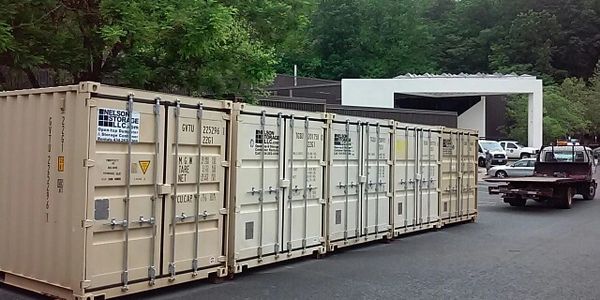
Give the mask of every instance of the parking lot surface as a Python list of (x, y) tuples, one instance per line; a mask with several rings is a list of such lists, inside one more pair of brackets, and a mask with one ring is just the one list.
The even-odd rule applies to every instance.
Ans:
[[(600, 200), (576, 202), (571, 210), (557, 210), (531, 201), (525, 208), (515, 208), (501, 202), (500, 197), (487, 195), (486, 183), (479, 183), (479, 217), (476, 223), (465, 224), (397, 239), (387, 244), (378, 242), (338, 252), (323, 259), (306, 259), (246, 272), (232, 280), (217, 284), (205, 282), (186, 284), (163, 290), (135, 295), (147, 299), (326, 299), (336, 298), (359, 299), (590, 299), (600, 299), (600, 216)], [(0, 285), (0, 299), (35, 299), (41, 297), (12, 288)]]

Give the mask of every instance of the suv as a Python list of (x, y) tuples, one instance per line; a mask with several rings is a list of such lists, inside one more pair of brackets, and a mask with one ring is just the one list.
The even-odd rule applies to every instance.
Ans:
[(521, 159), (526, 158), (535, 157), (539, 151), (538, 149), (530, 147), (525, 147), (521, 145), (515, 141), (500, 141), (500, 144), (507, 154), (508, 158), (515, 159)]
[(502, 147), (499, 142), (495, 141), (487, 140), (479, 140), (479, 147), (478, 164), (481, 168), (486, 166), (486, 152), (489, 151), (493, 158), (491, 164), (494, 165), (504, 165), (508, 162), (506, 152)]

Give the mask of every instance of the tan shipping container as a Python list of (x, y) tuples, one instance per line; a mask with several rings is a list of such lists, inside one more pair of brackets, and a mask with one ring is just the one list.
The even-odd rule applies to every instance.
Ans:
[(315, 253), (320, 254), (325, 253), (323, 229), (325, 162), (325, 144), (327, 117), (322, 113), (301, 112), (239, 103), (234, 105), (233, 139), (232, 148), (234, 160), (234, 167), (232, 171), (232, 192), (230, 218), (229, 264), (232, 272), (238, 273), (247, 268), (283, 261)]
[(5, 283), (56, 297), (67, 298), (113, 297), (204, 278), (210, 275), (225, 276), (227, 271), (226, 230), (229, 126), (231, 102), (184, 97), (108, 86), (91, 82), (84, 82), (77, 85), (0, 93), (0, 166), (0, 193), (0, 271)]
[(440, 192), (439, 187), (440, 183), (439, 176), (441, 161), (440, 146), (442, 127), (437, 127), (400, 123), (396, 123), (394, 142), (394, 185), (393, 220), (395, 237), (405, 233), (430, 229), (441, 226), (439, 211)]
[(444, 128), (442, 135), (442, 156), (441, 179), (441, 191), (440, 214), (443, 225), (460, 222), (469, 221), (474, 221), (477, 216), (477, 180), (478, 175), (477, 158), (478, 136), (476, 132), (468, 130)]
[(328, 174), (328, 190), (327, 219), (326, 223), (328, 250), (333, 252), (335, 249), (380, 239), (391, 238), (390, 213), (390, 202), (392, 194), (390, 189), (392, 176), (391, 143), (393, 132), (393, 121), (385, 120), (362, 118), (340, 115), (331, 115), (331, 121), (329, 127), (328, 156), (329, 163)]

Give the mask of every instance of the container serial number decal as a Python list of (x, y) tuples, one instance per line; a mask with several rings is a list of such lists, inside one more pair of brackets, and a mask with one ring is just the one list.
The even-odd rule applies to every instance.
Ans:
[[(139, 142), (140, 114), (141, 113), (133, 111), (130, 117), (129, 112), (125, 110), (103, 108), (99, 108), (98, 111), (97, 136), (97, 141), (108, 142), (127, 143), (131, 135), (131, 141), (135, 143)], [(131, 125), (131, 134), (129, 130), (129, 129)]]

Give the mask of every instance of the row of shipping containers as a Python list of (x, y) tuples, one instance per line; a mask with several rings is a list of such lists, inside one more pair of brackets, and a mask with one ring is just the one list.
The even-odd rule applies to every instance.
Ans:
[(0, 93), (0, 259), (0, 282), (62, 298), (93, 299), (109, 298), (201, 279), (231, 275), (253, 267), (310, 255), (332, 252), (339, 248), (476, 219), (477, 213), (476, 132), (322, 113), (293, 111), (114, 87), (91, 82), (84, 82), (77, 85)]

